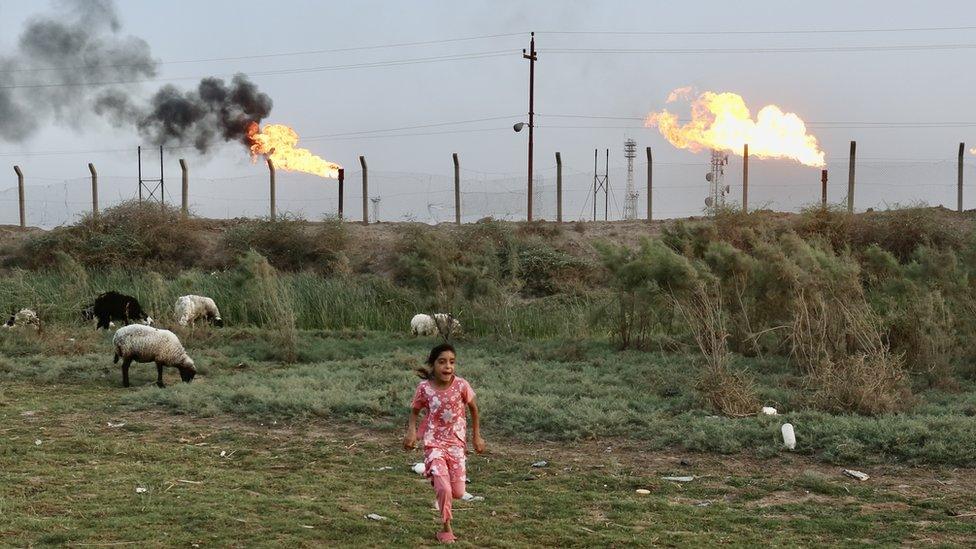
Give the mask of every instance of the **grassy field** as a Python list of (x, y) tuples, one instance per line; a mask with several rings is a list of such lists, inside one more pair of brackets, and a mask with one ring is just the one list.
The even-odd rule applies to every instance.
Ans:
[[(421, 545), (429, 543), (436, 528), (431, 489), (408, 468), (421, 454), (399, 451), (400, 428), (415, 381), (409, 372), (430, 342), (371, 332), (299, 332), (299, 362), (287, 366), (275, 359), (274, 333), (256, 329), (199, 330), (182, 333), (202, 372), (192, 384), (180, 384), (176, 372), (166, 372), (167, 389), (154, 388), (154, 368), (134, 367), (132, 390), (121, 389), (119, 370), (110, 363), (110, 336), (79, 328), (51, 328), (45, 333), (9, 332), (0, 336), (0, 536), (7, 545), (100, 545), (124, 543), (159, 545)], [(460, 371), (478, 390), (491, 453), (470, 458), (470, 491), (486, 500), (460, 504), (455, 527), (465, 542), (480, 546), (695, 545), (725, 543), (749, 545), (973, 544), (976, 540), (976, 472), (951, 466), (976, 463), (972, 391), (927, 393), (912, 414), (874, 418), (791, 411), (802, 402), (802, 390), (790, 386), (784, 365), (754, 361), (747, 364), (761, 380), (761, 395), (788, 414), (779, 418), (718, 418), (702, 412), (685, 380), (695, 367), (691, 357), (613, 351), (605, 345), (554, 341), (530, 344), (478, 339), (461, 342)], [(796, 425), (799, 441), (796, 453), (780, 450), (779, 424), (787, 419)], [(873, 479), (859, 483), (840, 474), (841, 466), (867, 471)], [(682, 484), (661, 480), (664, 475), (695, 475), (694, 482)], [(363, 518), (371, 512), (388, 518), (380, 523)], [(544, 469), (530, 466), (538, 459), (550, 462)]]

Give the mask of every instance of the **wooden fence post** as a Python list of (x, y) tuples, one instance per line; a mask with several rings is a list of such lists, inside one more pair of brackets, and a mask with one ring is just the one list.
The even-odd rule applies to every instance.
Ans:
[(646, 185), (647, 187), (646, 191), (647, 199), (647, 214), (646, 218), (647, 222), (651, 222), (653, 218), (652, 213), (652, 153), (651, 147), (646, 147), (647, 167), (647, 181)]
[(188, 168), (185, 159), (179, 159), (182, 175), (181, 210), (181, 214), (184, 219), (188, 218)]
[(339, 168), (338, 173), (338, 204), (337, 213), (339, 220), (343, 220), (343, 210), (344, 188), (344, 168)]
[(18, 178), (18, 188), (19, 210), (20, 227), (26, 227), (25, 210), (24, 180), (23, 174), (19, 166), (15, 165), (14, 170)]
[(91, 174), (92, 198), (92, 211), (93, 219), (97, 221), (99, 217), (98, 198), (98, 182), (96, 169), (92, 163), (87, 164)]
[(267, 163), (269, 170), (270, 182), (270, 217), (271, 221), (276, 221), (276, 187), (275, 168), (271, 158), (267, 158)]
[(563, 221), (562, 214), (562, 164), (560, 152), (556, 152), (555, 155), (557, 167), (556, 187), (557, 195), (557, 222), (561, 223)]
[(461, 224), (460, 188), (459, 158), (457, 153), (452, 153), (452, 155), (454, 166), (454, 184), (455, 206), (455, 221), (457, 225)]
[(959, 143), (958, 159), (957, 204), (957, 211), (961, 213), (963, 210), (963, 188), (964, 166), (964, 159), (965, 143)]
[(361, 155), (359, 158), (362, 170), (362, 223), (367, 226), (368, 223), (368, 190), (367, 167), (365, 157)]
[(848, 208), (848, 212), (853, 214), (854, 210), (855, 175), (856, 143), (853, 139), (850, 143), (849, 166), (848, 197), (847, 196)]
[(743, 213), (748, 213), (748, 175), (749, 153), (749, 145), (744, 143), (743, 154), (743, 188), (742, 203)]

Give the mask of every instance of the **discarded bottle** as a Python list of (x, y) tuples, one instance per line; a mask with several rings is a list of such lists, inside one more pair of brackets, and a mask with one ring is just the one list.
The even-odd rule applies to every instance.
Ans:
[(784, 445), (787, 449), (791, 450), (795, 449), (796, 443), (794, 428), (791, 423), (786, 423), (782, 425), (781, 429), (783, 440)]

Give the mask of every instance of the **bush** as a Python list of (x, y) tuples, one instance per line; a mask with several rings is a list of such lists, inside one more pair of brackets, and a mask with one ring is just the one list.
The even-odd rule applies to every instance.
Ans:
[(101, 212), (99, 219), (87, 214), (78, 224), (59, 228), (28, 238), (6, 251), (6, 265), (34, 269), (57, 266), (64, 253), (87, 267), (121, 266), (130, 267), (150, 265), (169, 272), (197, 265), (209, 257), (198, 221), (191, 219), (183, 219), (179, 209), (147, 203), (127, 202)]
[(220, 246), (226, 256), (223, 263), (228, 265), (235, 258), (253, 249), (268, 259), (270, 264), (279, 269), (294, 271), (310, 269), (326, 273), (336, 272), (342, 262), (348, 239), (348, 233), (343, 221), (336, 219), (328, 219), (315, 228), (300, 218), (286, 218), (274, 221), (268, 220), (250, 220), (239, 224), (225, 231), (221, 237)]

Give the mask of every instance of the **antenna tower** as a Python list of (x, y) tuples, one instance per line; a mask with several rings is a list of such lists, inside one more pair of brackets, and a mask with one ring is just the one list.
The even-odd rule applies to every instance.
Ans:
[(597, 217), (597, 198), (600, 191), (604, 193), (605, 210), (604, 219), (608, 221), (609, 187), (608, 167), (609, 163), (609, 149), (606, 149), (606, 158), (605, 171), (602, 176), (597, 173), (597, 165), (598, 149), (594, 150), (594, 160), (593, 205), (593, 220), (596, 221)]
[(138, 177), (139, 181), (138, 194), (140, 204), (144, 198), (144, 190), (147, 195), (146, 199), (152, 200), (154, 199), (159, 201), (162, 206), (164, 203), (164, 183), (163, 160), (163, 146), (159, 147), (160, 174), (158, 179), (150, 179), (144, 178), (142, 168), (142, 159), (141, 146), (137, 146), (138, 162)]
[(634, 184), (634, 160), (636, 156), (636, 150), (637, 144), (634, 139), (626, 139), (624, 143), (624, 155), (627, 160), (627, 175), (626, 190), (624, 210), (624, 219), (629, 220), (633, 220), (637, 218), (637, 204), (639, 196)]
[(729, 186), (723, 184), (724, 176), (724, 168), (728, 163), (728, 155), (721, 151), (712, 149), (711, 154), (709, 168), (705, 178), (710, 184), (710, 195), (706, 197), (705, 202), (707, 209), (714, 213), (724, 205), (724, 198), (730, 191)]

